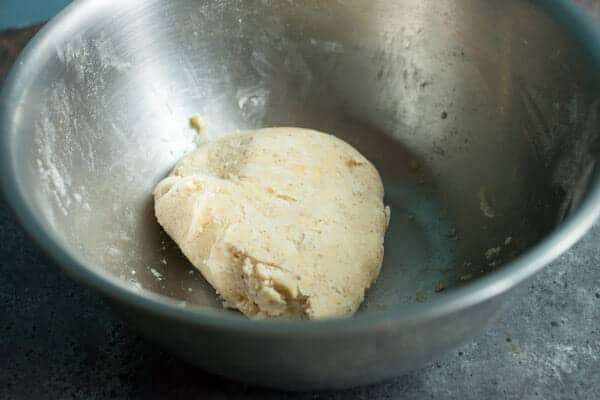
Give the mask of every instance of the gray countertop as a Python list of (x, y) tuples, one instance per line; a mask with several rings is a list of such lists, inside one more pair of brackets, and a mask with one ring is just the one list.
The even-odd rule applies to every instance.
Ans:
[[(418, 399), (576, 399), (600, 399), (600, 223), (578, 245), (548, 267), (530, 283), (499, 320), (476, 338), (450, 353), (441, 354), (437, 361), (393, 380), (376, 385), (339, 392), (303, 393), (284, 393), (247, 386), (210, 375), (169, 355), (141, 338), (121, 322), (95, 293), (73, 282), (36, 249), (24, 235), (4, 203), (0, 199), (0, 399), (220, 399)], [(0, 33), (0, 79), (18, 50), (37, 28)]]

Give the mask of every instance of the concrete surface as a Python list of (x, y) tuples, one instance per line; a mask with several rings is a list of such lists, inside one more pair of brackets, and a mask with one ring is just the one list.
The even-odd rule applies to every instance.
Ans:
[[(341, 392), (309, 393), (283, 393), (251, 387), (215, 377), (172, 357), (127, 328), (95, 294), (66, 277), (31, 245), (11, 216), (4, 203), (0, 199), (0, 399), (216, 399), (290, 399), (302, 400), (366, 399), (370, 400), (393, 399), (600, 399), (600, 223), (595, 227), (578, 245), (546, 269), (527, 288), (500, 320), (481, 335), (455, 351), (443, 355), (434, 363), (385, 383)], [(0, 33), (0, 79), (16, 53), (37, 28)]]

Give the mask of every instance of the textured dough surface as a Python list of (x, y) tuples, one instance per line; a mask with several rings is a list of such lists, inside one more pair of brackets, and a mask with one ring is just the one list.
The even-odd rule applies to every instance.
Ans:
[(179, 161), (170, 176), (161, 181), (155, 189), (155, 211), (158, 221), (179, 246), (185, 255), (222, 297), (225, 306), (238, 309), (248, 316), (258, 318), (318, 319), (352, 315), (364, 299), (364, 292), (377, 278), (383, 258), (383, 242), (390, 211), (383, 205), (383, 186), (376, 168), (350, 145), (331, 135), (311, 130), (295, 128), (269, 128), (260, 130), (235, 133), (203, 145)]

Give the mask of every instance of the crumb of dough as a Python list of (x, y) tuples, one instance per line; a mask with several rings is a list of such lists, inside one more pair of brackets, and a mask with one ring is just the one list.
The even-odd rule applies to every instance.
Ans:
[(312, 130), (295, 128), (270, 128), (253, 131), (240, 132), (206, 143), (178, 162), (171, 174), (157, 185), (154, 191), (156, 218), (161, 225), (222, 298), (224, 306), (236, 309), (253, 318), (323, 319), (352, 315), (364, 299), (365, 290), (377, 279), (383, 258), (383, 242), (390, 212), (383, 202), (383, 185), (376, 169), (367, 159), (347, 143), (331, 135)]
[(153, 276), (154, 275), (157, 280), (162, 280), (162, 274), (153, 268), (149, 268)]
[(486, 250), (485, 254), (485, 258), (488, 260), (490, 260), (497, 257), (500, 253), (501, 252), (501, 248), (499, 247), (493, 247), (495, 248), (490, 248)]
[(445, 290), (445, 288), (444, 284), (440, 282), (440, 283), (437, 284), (434, 290), (437, 293), (439, 293)]
[(198, 114), (194, 115), (190, 118), (190, 126), (196, 130), (198, 135), (202, 135), (204, 134), (206, 130), (208, 125), (207, 124)]

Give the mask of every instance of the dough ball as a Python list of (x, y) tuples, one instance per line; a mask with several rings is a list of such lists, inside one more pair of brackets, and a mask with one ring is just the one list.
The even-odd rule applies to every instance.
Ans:
[(271, 128), (232, 134), (204, 145), (180, 160), (170, 175), (155, 187), (155, 211), (158, 221), (187, 257), (224, 300), (224, 306), (237, 309), (249, 317), (266, 318), (320, 319), (352, 315), (364, 299), (364, 291), (377, 279), (382, 261), (384, 236), (389, 217), (389, 209), (383, 205), (383, 186), (378, 172), (370, 162), (351, 146), (334, 136), (312, 130), (293, 128)]

